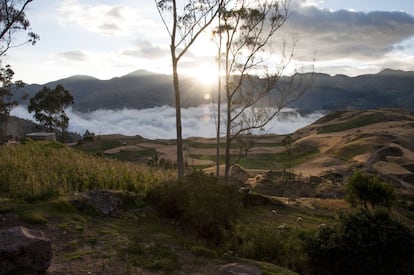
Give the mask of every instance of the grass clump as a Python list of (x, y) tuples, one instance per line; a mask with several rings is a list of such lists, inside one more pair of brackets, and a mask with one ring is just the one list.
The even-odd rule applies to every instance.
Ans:
[(29, 141), (24, 144), (13, 146), (5, 146), (0, 148), (0, 192), (4, 193), (9, 197), (23, 199), (30, 201), (43, 200), (60, 195), (64, 195), (75, 191), (79, 192), (97, 189), (111, 189), (124, 190), (144, 193), (150, 185), (175, 177), (173, 172), (130, 163), (93, 156), (72, 149), (56, 142), (33, 142)]
[(180, 267), (177, 254), (172, 250), (168, 247), (160, 245), (153, 243), (147, 244), (131, 243), (124, 249), (122, 253), (128, 264), (145, 268), (150, 269), (166, 271), (173, 271), (179, 269)]
[(23, 221), (34, 225), (43, 225), (48, 223), (48, 220), (41, 212), (28, 210), (21, 213), (20, 216)]
[(191, 252), (193, 255), (200, 256), (213, 259), (216, 258), (218, 258), (218, 256), (217, 252), (211, 249), (207, 248), (203, 246), (194, 246), (192, 247), (191, 248)]

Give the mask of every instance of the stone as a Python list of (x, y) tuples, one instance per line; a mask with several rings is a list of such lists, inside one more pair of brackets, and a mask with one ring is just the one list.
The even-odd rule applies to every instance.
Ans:
[(44, 273), (49, 268), (52, 258), (52, 252), (51, 241), (47, 238), (43, 232), (26, 228), (22, 226), (19, 226), (0, 231), (0, 274), (18, 274), (22, 272), (28, 272), (37, 274), (40, 273)]
[(78, 209), (83, 210), (87, 208), (93, 209), (99, 213), (104, 216), (109, 216), (116, 217), (120, 215), (120, 210), (124, 203), (124, 199), (127, 195), (123, 192), (120, 192), (108, 190), (94, 190), (86, 193), (76, 194), (75, 198), (71, 200), (72, 205)]
[(243, 263), (230, 263), (220, 267), (219, 272), (220, 274), (245, 275), (261, 275), (262, 273), (261, 269), (256, 266)]

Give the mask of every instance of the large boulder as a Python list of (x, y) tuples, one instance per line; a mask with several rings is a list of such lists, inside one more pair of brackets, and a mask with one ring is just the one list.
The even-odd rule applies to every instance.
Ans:
[(0, 231), (0, 274), (18, 274), (22, 272), (35, 273), (44, 273), (50, 266), (52, 258), (52, 254), (51, 241), (40, 231), (28, 229), (22, 226), (18, 226), (5, 230)]

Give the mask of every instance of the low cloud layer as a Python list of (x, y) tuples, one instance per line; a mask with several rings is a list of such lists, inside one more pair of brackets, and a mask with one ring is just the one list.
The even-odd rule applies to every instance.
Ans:
[[(70, 119), (69, 130), (75, 132), (82, 134), (87, 130), (99, 134), (109, 134), (140, 135), (152, 139), (160, 138), (165, 139), (172, 139), (176, 137), (175, 122), (175, 113), (174, 108), (167, 106), (162, 106), (149, 109), (135, 110), (137, 109), (125, 109), (116, 111), (112, 110), (98, 110), (88, 113), (81, 113), (68, 109), (67, 112)], [(182, 109), (182, 115), (183, 137), (215, 137), (215, 124), (214, 113), (212, 107), (208, 105), (198, 107)], [(314, 113), (306, 116), (302, 116), (298, 113), (292, 110), (284, 110), (281, 115), (272, 120), (266, 127), (264, 133), (284, 134), (291, 133), (298, 129), (310, 124), (321, 117), (322, 113)], [(26, 119), (33, 120), (32, 115), (28, 113), (24, 106), (18, 106), (12, 110), (11, 115)]]

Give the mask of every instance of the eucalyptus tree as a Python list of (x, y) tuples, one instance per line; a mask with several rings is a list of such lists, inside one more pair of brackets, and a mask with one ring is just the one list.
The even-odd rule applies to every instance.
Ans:
[[(0, 0), (0, 85), (1, 83), (0, 92), (0, 120), (3, 130), (1, 135), (6, 135), (7, 131), (7, 124), (11, 108), (17, 104), (16, 96), (14, 96), (15, 88), (19, 88), (23, 86), (23, 82), (18, 81), (12, 82), (14, 72), (9, 64), (4, 67), (1, 66), (1, 57), (5, 55), (10, 48), (19, 46), (28, 43), (34, 45), (39, 39), (40, 36), (30, 30), (30, 23), (25, 14), (25, 11), (28, 6), (33, 0), (20, 1), (14, 0)], [(18, 32), (27, 32), (27, 37), (22, 41), (15, 43), (14, 42), (15, 37)]]
[(225, 122), (226, 143), (225, 148), (225, 179), (228, 181), (232, 157), (231, 144), (236, 141), (240, 145), (235, 162), (239, 161), (241, 157), (246, 155), (254, 145), (253, 134), (266, 125), (285, 107), (300, 96), (313, 80), (313, 74), (305, 75), (306, 79), (298, 78), (299, 74), (293, 74), (290, 78), (282, 79), (293, 58), (295, 40), (289, 48), (286, 42), (282, 42), (280, 56), (277, 60), (273, 51), (273, 42), (277, 32), (285, 23), (288, 17), (289, 0), (227, 0), (220, 11), (220, 23), (214, 31), (222, 42), (222, 50), (219, 54), (219, 62), (222, 62), (224, 69), (224, 93), (226, 107)]
[(65, 131), (68, 127), (69, 123), (69, 119), (65, 112), (65, 108), (66, 108), (74, 103), (73, 97), (68, 90), (67, 90), (61, 85), (57, 85), (54, 90), (47, 87), (44, 87), (31, 98), (30, 99), (30, 103), (27, 110), (31, 113), (34, 112), (34, 118), (41, 123), (51, 131), (60, 130), (62, 134), (63, 142), (64, 138)]
[(13, 81), (14, 71), (12, 70), (10, 65), (6, 65), (4, 68), (0, 68), (0, 126), (1, 124), (0, 131), (0, 137), (6, 136), (7, 134), (8, 119), (9, 119), (11, 109), (18, 104), (17, 98), (14, 96), (14, 91), (24, 86), (23, 81)]
[(170, 49), (172, 65), (174, 93), (175, 99), (176, 121), (177, 143), (177, 165), (179, 178), (183, 178), (184, 172), (183, 143), (182, 135), (181, 112), (180, 84), (179, 79), (178, 66), (180, 61), (197, 39), (208, 27), (215, 19), (221, 7), (223, 0), (190, 0), (186, 1), (166, 0), (154, 0), (159, 13), (170, 39)]
[[(18, 46), (24, 44), (29, 43), (33, 45), (39, 40), (39, 35), (31, 31), (30, 27), (30, 23), (26, 16), (25, 11), (28, 6), (33, 0), (20, 1), (16, 0), (0, 0), (0, 57), (6, 54), (9, 48)], [(22, 31), (27, 33), (27, 38), (19, 43), (15, 44), (12, 42), (15, 38), (16, 33)]]

